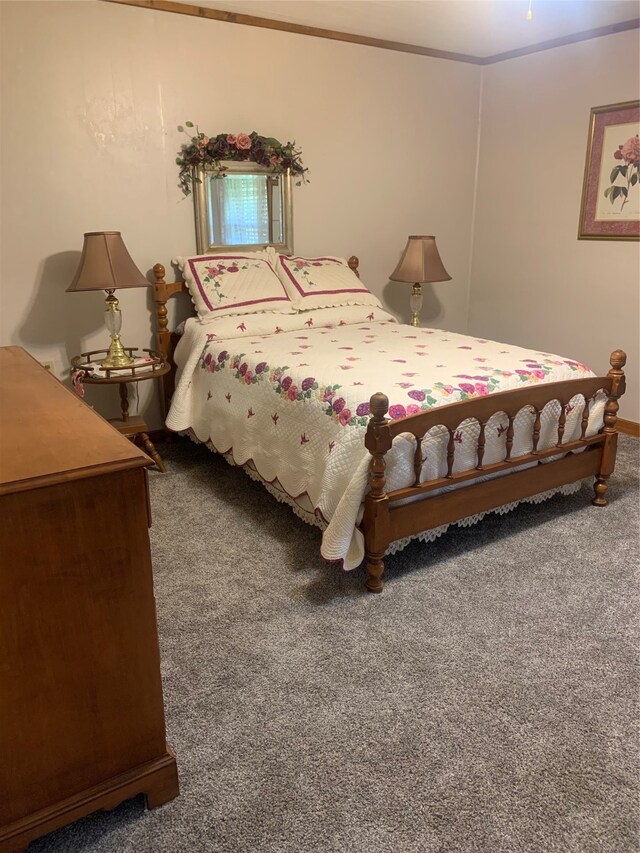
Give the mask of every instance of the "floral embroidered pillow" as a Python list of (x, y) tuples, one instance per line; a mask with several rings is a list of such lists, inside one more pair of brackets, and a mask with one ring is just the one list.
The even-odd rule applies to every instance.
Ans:
[(235, 253), (231, 251), (226, 253), (204, 255), (187, 258), (179, 257), (173, 260), (180, 268), (200, 320), (204, 321), (216, 316), (237, 315), (259, 312), (293, 313), (294, 309), (285, 288), (273, 268), (271, 256), (266, 252), (249, 252)]
[(278, 255), (276, 269), (285, 287), (294, 307), (301, 311), (350, 305), (382, 307), (379, 299), (372, 294), (349, 267), (347, 261), (341, 258), (333, 257), (303, 258), (295, 256)]

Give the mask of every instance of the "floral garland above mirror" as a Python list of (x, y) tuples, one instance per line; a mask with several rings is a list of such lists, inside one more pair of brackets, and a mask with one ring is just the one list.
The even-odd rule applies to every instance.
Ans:
[[(254, 131), (249, 134), (219, 134), (214, 137), (208, 137), (191, 122), (185, 122), (186, 128), (195, 128), (196, 135), (190, 137), (190, 142), (182, 144), (175, 163), (180, 166), (179, 183), (185, 195), (190, 195), (195, 178), (193, 170), (201, 166), (217, 172), (219, 177), (224, 177), (226, 169), (220, 161), (252, 161), (264, 167), (271, 168), (274, 173), (282, 173), (289, 169), (292, 175), (298, 177), (297, 186), (307, 181), (306, 174), (308, 170), (302, 163), (300, 150), (296, 150), (294, 142), (281, 143), (275, 138), (261, 136)], [(187, 133), (185, 128), (179, 127), (180, 131)]]

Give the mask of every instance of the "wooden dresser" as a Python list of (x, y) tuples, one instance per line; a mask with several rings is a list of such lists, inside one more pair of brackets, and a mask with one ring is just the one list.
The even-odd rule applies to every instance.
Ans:
[(150, 809), (178, 795), (177, 763), (166, 741), (148, 527), (150, 518), (146, 468), (153, 462), (92, 410), (19, 347), (0, 348), (0, 853), (20, 852), (33, 839), (97, 809), (110, 809), (128, 797), (144, 792)]

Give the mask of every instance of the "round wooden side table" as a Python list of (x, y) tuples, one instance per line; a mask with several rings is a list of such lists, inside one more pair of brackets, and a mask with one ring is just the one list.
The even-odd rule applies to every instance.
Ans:
[(135, 359), (134, 365), (117, 368), (101, 368), (100, 361), (106, 358), (108, 350), (100, 350), (83, 353), (71, 359), (73, 384), (78, 394), (80, 386), (84, 384), (106, 385), (118, 384), (122, 418), (108, 420), (121, 433), (136, 443), (139, 438), (144, 448), (161, 472), (165, 472), (164, 463), (149, 437), (147, 424), (140, 415), (129, 415), (128, 384), (159, 378), (170, 371), (170, 366), (161, 352), (144, 348), (138, 356), (138, 348), (125, 347), (126, 354)]

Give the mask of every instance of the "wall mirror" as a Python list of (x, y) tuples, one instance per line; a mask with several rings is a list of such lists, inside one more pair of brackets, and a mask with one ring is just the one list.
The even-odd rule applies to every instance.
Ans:
[(284, 254), (293, 254), (292, 182), (290, 172), (276, 174), (270, 169), (251, 162), (222, 161), (222, 165), (226, 168), (224, 179), (217, 171), (200, 168), (196, 171), (197, 182), (193, 183), (195, 212), (197, 250), (199, 254), (233, 248), (238, 251), (253, 251), (271, 246)]

